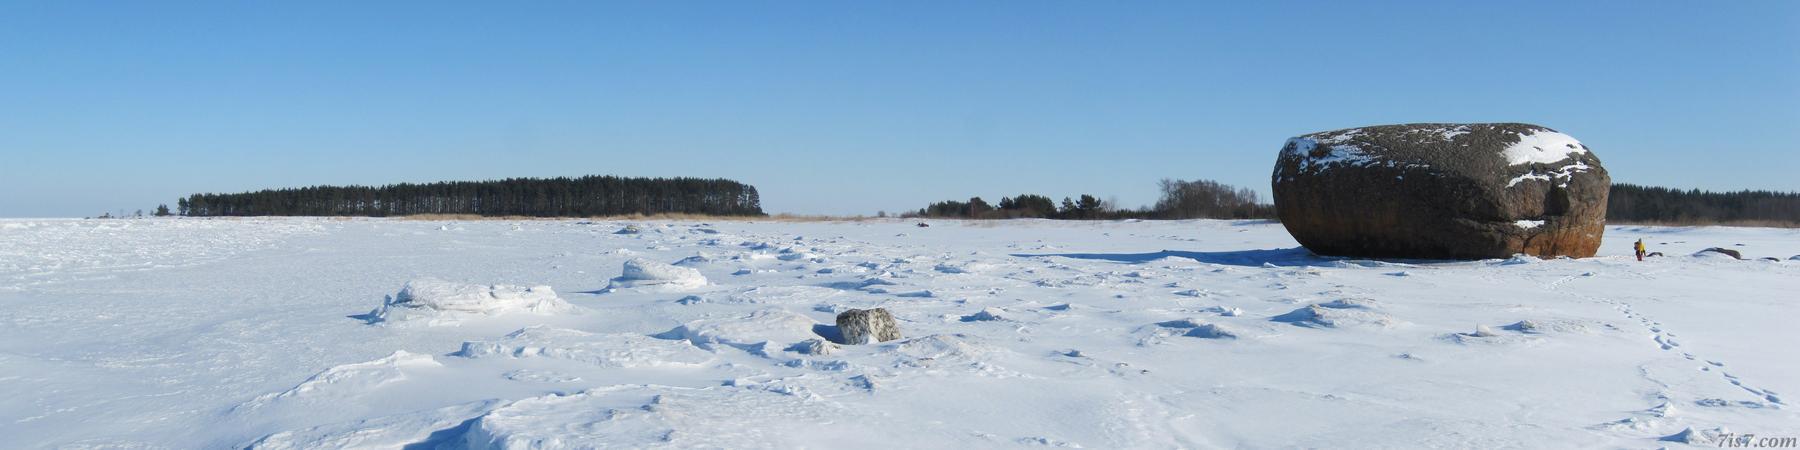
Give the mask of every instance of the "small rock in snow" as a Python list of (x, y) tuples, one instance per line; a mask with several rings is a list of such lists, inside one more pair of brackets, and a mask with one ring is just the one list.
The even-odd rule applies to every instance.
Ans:
[(839, 314), (836, 318), (836, 323), (843, 343), (847, 344), (856, 345), (900, 339), (901, 335), (897, 324), (891, 313), (882, 307), (871, 309), (852, 309)]

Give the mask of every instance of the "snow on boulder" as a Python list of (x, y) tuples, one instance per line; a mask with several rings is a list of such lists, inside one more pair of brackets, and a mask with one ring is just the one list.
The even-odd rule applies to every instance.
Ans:
[(901, 335), (898, 325), (890, 312), (883, 308), (864, 309), (853, 309), (840, 313), (836, 318), (836, 322), (841, 338), (841, 342), (845, 344), (858, 345), (900, 339)]
[(1414, 124), (1365, 127), (1309, 134), (1289, 139), (1281, 151), (1272, 177), (1274, 199), (1281, 223), (1305, 247), (1317, 254), (1336, 256), (1453, 259), (1506, 258), (1518, 253), (1539, 257), (1590, 257), (1598, 251), (1611, 179), (1597, 157), (1586, 146), (1566, 135), (1541, 126), (1513, 123), (1488, 124)]
[(465, 341), (455, 356), (475, 359), (488, 358), (546, 358), (573, 361), (609, 368), (701, 367), (713, 361), (713, 355), (686, 342), (661, 339), (634, 333), (597, 334), (576, 330), (544, 326), (533, 326), (516, 331), (496, 340), (482, 341)]
[(576, 311), (574, 306), (559, 298), (549, 286), (482, 285), (457, 283), (431, 278), (410, 280), (396, 295), (387, 297), (382, 305), (369, 313), (370, 323), (403, 322), (422, 319), (431, 325), (450, 325), (469, 318), (500, 315), (517, 312), (544, 314), (570, 313)]
[(696, 269), (651, 261), (643, 258), (634, 258), (624, 262), (621, 276), (611, 280), (608, 290), (631, 288), (650, 287), (672, 290), (692, 289), (707, 285), (707, 279)]

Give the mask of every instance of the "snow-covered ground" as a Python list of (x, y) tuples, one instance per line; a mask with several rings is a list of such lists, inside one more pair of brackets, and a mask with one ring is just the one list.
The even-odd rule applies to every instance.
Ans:
[[(1799, 230), (1609, 226), (1600, 257), (1580, 260), (1370, 261), (1311, 257), (1276, 223), (1216, 221), (1134, 222), (902, 222), (634, 222), (541, 221), (503, 222), (294, 219), (204, 220), (0, 220), (0, 448), (583, 448), (710, 447), (755, 448), (1062, 446), (1092, 448), (1255, 447), (1655, 447), (1724, 432), (1800, 436), (1800, 330)], [(898, 318), (905, 339), (861, 346), (822, 344), (840, 310), (885, 307)], [(1639, 238), (1670, 257), (1633, 261), (1630, 242)], [(1778, 261), (1690, 255), (1711, 246)]]

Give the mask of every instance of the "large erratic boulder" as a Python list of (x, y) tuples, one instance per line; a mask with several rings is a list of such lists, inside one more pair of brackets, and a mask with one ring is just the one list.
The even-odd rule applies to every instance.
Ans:
[(1413, 124), (1376, 126), (1315, 133), (1289, 139), (1281, 151), (1272, 177), (1274, 199), (1280, 220), (1297, 241), (1316, 254), (1336, 256), (1445, 259), (1505, 258), (1520, 253), (1546, 258), (1559, 256), (1592, 257), (1600, 246), (1611, 179), (1595, 154), (1574, 138), (1545, 127), (1515, 123), (1486, 124)]

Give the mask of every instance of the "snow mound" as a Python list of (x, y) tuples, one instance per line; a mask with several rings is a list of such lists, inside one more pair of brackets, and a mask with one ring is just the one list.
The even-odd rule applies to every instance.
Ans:
[(661, 339), (633, 333), (598, 334), (569, 329), (544, 326), (533, 326), (513, 332), (498, 340), (465, 342), (455, 356), (477, 359), (501, 357), (508, 358), (532, 358), (539, 357), (580, 362), (606, 368), (691, 367), (701, 367), (713, 361), (713, 355), (686, 342)]
[(683, 339), (704, 349), (715, 350), (721, 345), (735, 347), (763, 355), (771, 355), (791, 344), (806, 340), (820, 338), (813, 330), (819, 323), (809, 317), (784, 310), (771, 309), (753, 312), (745, 316), (737, 317), (694, 320), (656, 337), (667, 339)]
[(790, 247), (781, 249), (775, 259), (783, 261), (800, 261), (823, 262), (826, 260), (815, 253)]
[[(810, 424), (857, 423), (861, 414), (830, 402), (821, 402), (789, 391), (751, 386), (719, 386), (700, 389), (643, 385), (619, 385), (565, 395), (555, 394), (518, 400), (476, 418), (462, 437), (461, 446), (470, 449), (657, 448), (823, 448), (839, 446), (846, 442), (906, 442), (877, 429), (861, 428), (834, 431), (834, 427), (815, 427)], [(797, 427), (807, 427), (807, 432), (796, 432)]]
[(1591, 426), (1592, 429), (1614, 431), (1644, 431), (1662, 427), (1666, 421), (1656, 418), (1630, 417), (1623, 419)]
[(1241, 308), (1228, 306), (1213, 306), (1202, 309), (1202, 311), (1215, 313), (1220, 316), (1229, 317), (1243, 316), (1244, 312)]
[(421, 443), (437, 443), (434, 434), (457, 426), (500, 405), (500, 400), (487, 400), (456, 405), (430, 410), (321, 426), (295, 431), (284, 431), (271, 434), (241, 448), (256, 450), (342, 449), (349, 448), (367, 449), (384, 448), (395, 449), (408, 448)]
[(1529, 320), (1520, 321), (1500, 327), (1505, 330), (1531, 334), (1556, 333), (1586, 333), (1592, 331), (1590, 324), (1584, 321), (1559, 319)]
[(1240, 336), (1239, 332), (1223, 326), (1204, 322), (1191, 318), (1185, 318), (1154, 323), (1141, 328), (1137, 333), (1139, 337), (1138, 346), (1148, 346), (1167, 342), (1169, 338), (1177, 336), (1207, 339), (1236, 339)]
[(408, 372), (443, 367), (431, 355), (397, 351), (388, 356), (375, 360), (332, 367), (313, 376), (286, 391), (262, 395), (237, 407), (236, 410), (254, 410), (276, 402), (317, 397), (330, 397), (326, 401), (352, 398), (385, 385), (406, 380)]
[(995, 307), (986, 307), (980, 311), (970, 315), (962, 316), (961, 321), (965, 322), (986, 321), (997, 321), (1004, 320), (1005, 311)]
[(1391, 317), (1377, 309), (1375, 301), (1364, 299), (1340, 299), (1334, 301), (1306, 306), (1272, 318), (1270, 320), (1311, 328), (1336, 328), (1356, 325), (1386, 327), (1393, 325), (1394, 321)]
[(969, 274), (988, 271), (993, 269), (993, 265), (986, 263), (973, 261), (958, 263), (941, 263), (934, 266), (932, 270), (947, 274)]
[(549, 370), (527, 369), (518, 369), (506, 373), (502, 375), (506, 379), (515, 381), (537, 383), (569, 383), (582, 381), (583, 377)]
[(650, 287), (672, 290), (692, 289), (707, 285), (707, 279), (696, 269), (660, 263), (641, 258), (634, 258), (624, 262), (621, 276), (611, 280), (608, 290), (631, 288)]
[(728, 296), (727, 301), (735, 303), (782, 305), (801, 304), (809, 304), (827, 300), (841, 294), (840, 290), (823, 287), (811, 286), (759, 286)]
[(1444, 336), (1445, 339), (1461, 344), (1517, 344), (1531, 342), (1536, 338), (1516, 333), (1500, 333), (1485, 325), (1477, 325), (1472, 332), (1462, 333), (1452, 333)]
[(673, 265), (680, 266), (700, 266), (715, 263), (719, 259), (713, 255), (702, 252), (695, 255), (684, 258), (674, 263)]
[(1202, 324), (1189, 330), (1183, 336), (1210, 339), (1236, 339), (1239, 335), (1235, 332), (1218, 324)]
[(961, 334), (936, 334), (883, 344), (878, 354), (891, 358), (890, 367), (909, 371), (923, 369), (929, 374), (939, 374), (938, 369), (959, 368), (982, 375), (1004, 378), (1022, 376), (1017, 372), (1002, 368), (992, 363), (999, 353), (1005, 351), (981, 342), (972, 336)]
[(1676, 442), (1694, 445), (1712, 445), (1715, 443), (1723, 444), (1720, 440), (1731, 436), (1730, 431), (1723, 427), (1701, 430), (1697, 430), (1692, 427), (1688, 427), (1680, 432), (1661, 438), (1660, 441), (1671, 442)]
[(403, 322), (424, 319), (429, 325), (453, 325), (467, 318), (502, 315), (517, 312), (541, 314), (571, 313), (577, 311), (576, 307), (560, 299), (549, 286), (482, 285), (455, 283), (436, 279), (427, 278), (408, 281), (396, 295), (387, 297), (382, 305), (368, 314), (370, 323)]

